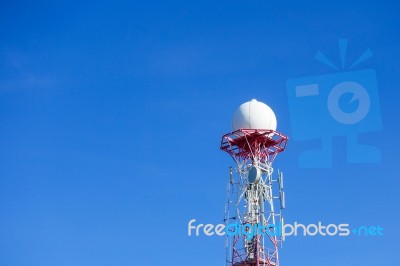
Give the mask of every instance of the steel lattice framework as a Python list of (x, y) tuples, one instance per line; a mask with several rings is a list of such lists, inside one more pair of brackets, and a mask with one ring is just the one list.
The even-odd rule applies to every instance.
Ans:
[[(230, 167), (230, 178), (227, 188), (228, 199), (225, 210), (225, 225), (230, 226), (233, 222), (239, 228), (248, 227), (245, 231), (238, 230), (227, 236), (226, 243), (226, 265), (237, 266), (279, 266), (278, 247), (282, 240), (281, 235), (277, 234), (279, 223), (283, 222), (282, 211), (285, 207), (282, 173), (278, 171), (277, 179), (272, 179), (273, 171), (272, 164), (278, 153), (284, 151), (288, 138), (282, 134), (273, 130), (242, 129), (226, 134), (222, 137), (220, 149), (230, 154), (236, 163), (236, 171), (238, 175), (233, 176)], [(244, 234), (263, 225), (264, 234)], [(274, 204), (276, 200), (280, 200), (280, 211), (275, 211)], [(251, 173), (255, 168), (257, 173), (257, 179), (251, 179)], [(278, 196), (272, 193), (277, 192)]]

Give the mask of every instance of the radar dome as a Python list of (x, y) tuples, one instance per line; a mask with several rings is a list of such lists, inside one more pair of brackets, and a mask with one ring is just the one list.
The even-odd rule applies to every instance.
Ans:
[(277, 126), (277, 122), (275, 114), (269, 106), (254, 99), (252, 100), (241, 104), (234, 114), (232, 122), (232, 127), (233, 131), (235, 131), (243, 128), (247, 129), (251, 129), (276, 130)]

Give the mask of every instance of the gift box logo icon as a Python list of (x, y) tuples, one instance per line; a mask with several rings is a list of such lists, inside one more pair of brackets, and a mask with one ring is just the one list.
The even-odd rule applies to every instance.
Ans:
[(291, 79), (287, 81), (287, 91), (293, 140), (300, 141), (320, 140), (321, 146), (317, 149), (311, 149), (301, 153), (298, 160), (301, 167), (308, 168), (321, 168), (332, 167), (333, 155), (332, 139), (337, 136), (346, 136), (347, 142), (346, 147), (340, 147), (348, 163), (379, 163), (381, 157), (379, 149), (371, 144), (360, 144), (358, 140), (359, 134), (381, 131), (381, 116), (379, 104), (379, 97), (376, 76), (374, 69), (358, 70), (352, 70), (373, 55), (369, 48), (353, 63), (347, 68), (345, 62), (348, 40), (339, 40), (339, 47), (342, 65), (340, 69), (331, 62), (323, 53), (319, 52), (315, 55), (317, 60), (339, 72), (329, 74)]

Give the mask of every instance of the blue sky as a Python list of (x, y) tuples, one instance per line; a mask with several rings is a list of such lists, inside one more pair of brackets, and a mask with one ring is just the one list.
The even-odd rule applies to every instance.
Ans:
[(353, 225), (379, 225), (384, 228), (384, 237), (288, 238), (281, 252), (281, 265), (392, 265), (400, 259), (398, 249), (398, 176), (397, 172), (399, 73), (400, 22), (398, 4), (394, 1), (253, 1), (151, 1), (141, 2), (75, 1), (38, 2), (9, 1), (0, 5), (0, 266), (153, 265), (223, 265), (225, 256), (224, 239), (216, 237), (187, 237), (187, 223), (192, 217), (203, 223), (220, 223), (224, 214), (227, 167), (233, 163), (228, 155), (219, 150), (221, 135), (230, 131), (232, 113), (243, 102), (256, 98), (268, 104), (277, 114), (278, 130), (291, 137), (292, 131), (285, 81), (293, 78), (327, 74), (336, 72), (313, 58), (320, 49), (335, 63), (339, 63), (338, 39), (349, 39), (348, 58), (352, 62), (369, 47), (374, 56), (359, 66), (358, 70), (372, 69), (376, 71), (383, 130), (361, 135), (360, 139), (378, 147), (383, 158), (379, 164), (348, 164), (345, 159), (345, 137), (336, 137), (333, 141), (333, 167), (326, 169), (300, 168), (297, 162), (300, 152), (313, 143), (289, 140), (287, 150), (275, 161), (275, 167), (284, 170), (287, 201), (286, 221), (337, 223), (349, 223)]

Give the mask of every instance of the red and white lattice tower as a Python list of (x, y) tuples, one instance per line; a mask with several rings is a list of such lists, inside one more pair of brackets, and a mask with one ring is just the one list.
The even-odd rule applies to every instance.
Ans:
[[(282, 236), (279, 232), (283, 223), (282, 211), (285, 207), (285, 200), (283, 186), (283, 177), (282, 172), (278, 171), (274, 180), (272, 164), (278, 153), (284, 151), (288, 138), (284, 135), (276, 131), (277, 121), (274, 113), (269, 106), (254, 99), (241, 105), (235, 112), (232, 123), (233, 132), (223, 135), (220, 149), (229, 153), (236, 163), (236, 169), (237, 175), (233, 175), (230, 167), (230, 178), (227, 189), (228, 199), (225, 210), (225, 224), (231, 233), (227, 234), (226, 245), (226, 265), (237, 266), (279, 266), (278, 248), (282, 240)], [(278, 210), (273, 206), (276, 201), (280, 202)]]

